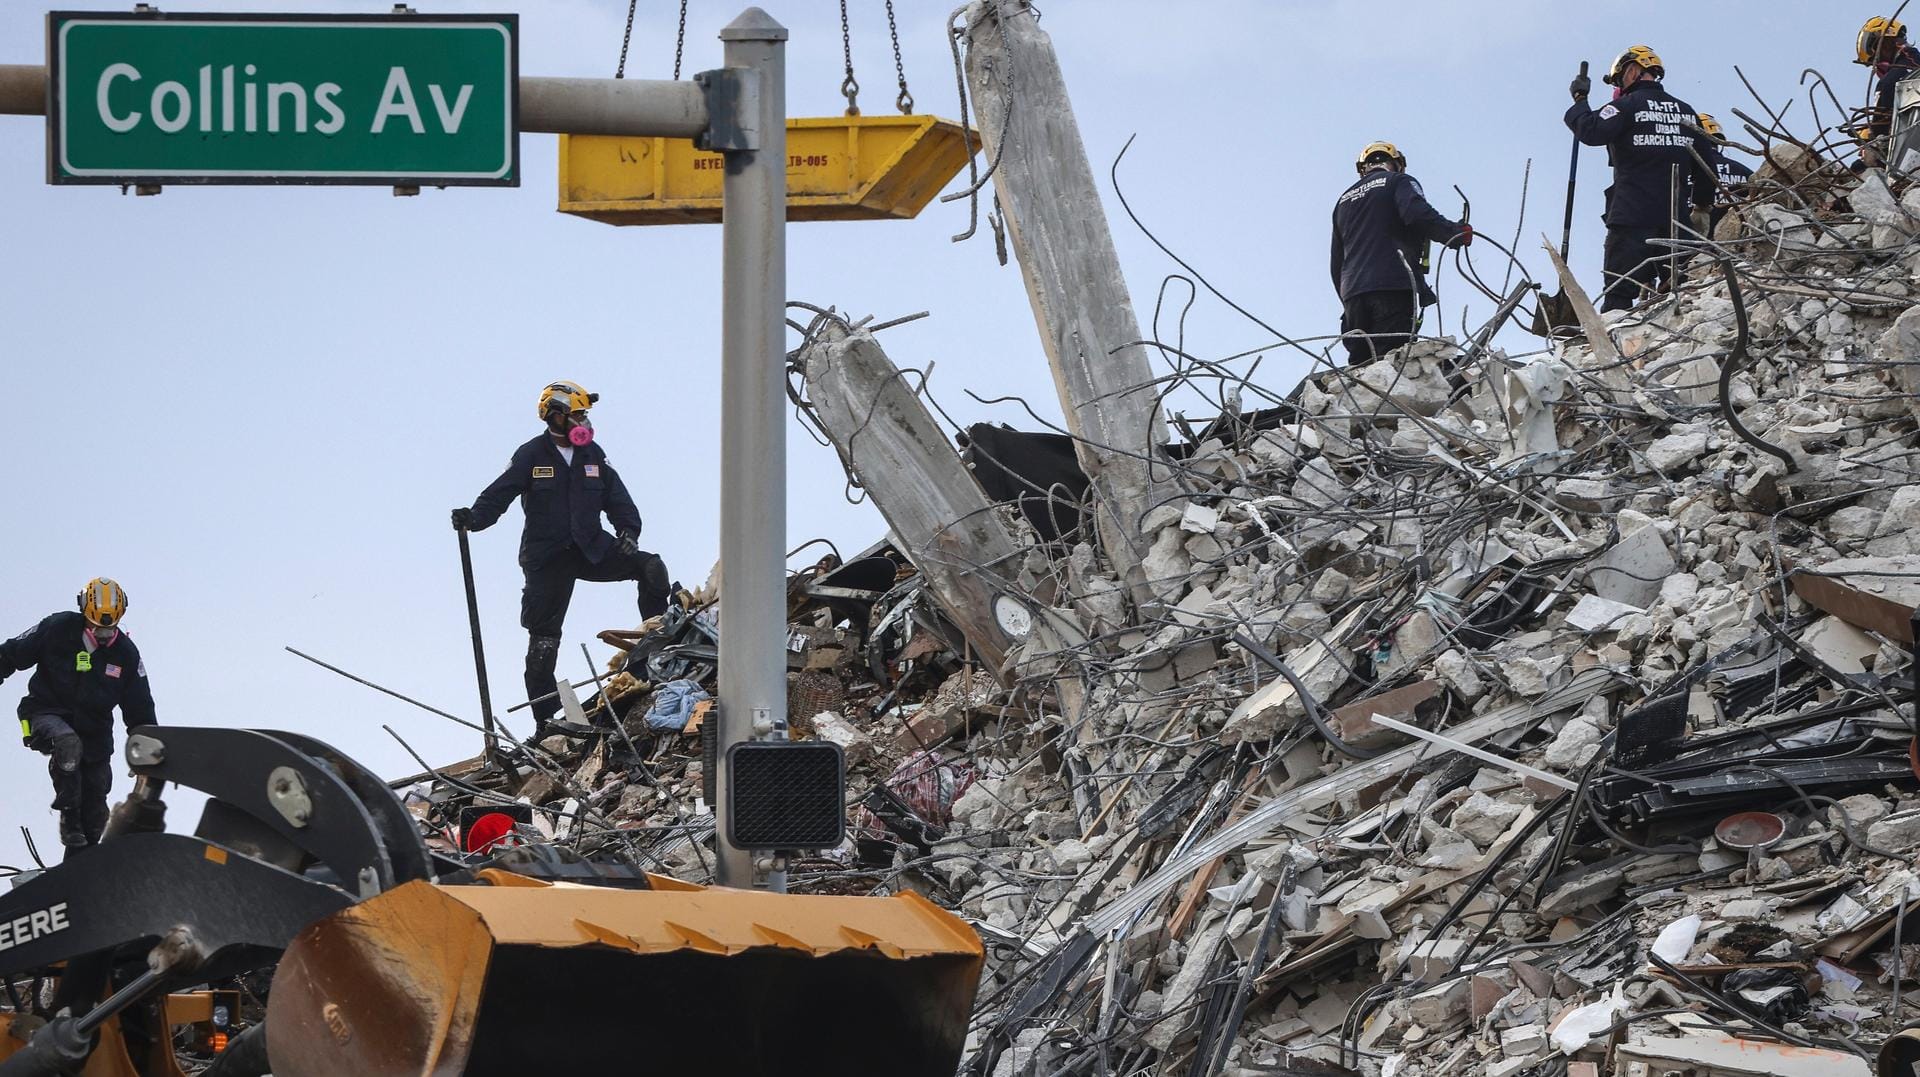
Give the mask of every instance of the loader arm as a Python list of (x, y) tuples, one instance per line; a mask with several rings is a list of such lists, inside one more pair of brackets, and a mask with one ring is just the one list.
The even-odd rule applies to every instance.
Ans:
[(160, 810), (159, 791), (167, 781), (200, 790), (210, 797), (194, 836), (152, 832), (113, 833), (97, 847), (48, 870), (0, 897), (0, 976), (153, 940), (184, 926), (198, 939), (208, 962), (241, 971), (271, 963), (300, 929), (324, 916), (400, 883), (429, 876), (427, 851), (403, 806), (376, 776), (322, 743), (296, 735), (237, 729), (171, 726), (139, 726), (129, 734), (125, 755), (138, 781), (134, 794), (115, 816), (133, 820), (135, 800)]
[(354, 902), (336, 887), (316, 882), (195, 837), (162, 833), (135, 833), (106, 842), (0, 896), (0, 977), (44, 968), (89, 954), (155, 941), (177, 927), (187, 927), (208, 955), (194, 979), (214, 979), (271, 964), (294, 936), (307, 925)]
[(296, 872), (316, 862), (327, 866), (356, 897), (365, 898), (412, 879), (429, 877), (426, 850), (410, 818), (385, 784), (325, 744), (294, 734), (208, 727), (142, 726), (131, 732), (126, 752), (135, 775), (184, 785), (207, 793), (212, 799), (196, 834)]

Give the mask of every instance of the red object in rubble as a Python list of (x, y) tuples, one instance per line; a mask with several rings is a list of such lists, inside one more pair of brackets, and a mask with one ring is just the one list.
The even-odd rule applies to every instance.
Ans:
[(504, 841), (513, 831), (515, 820), (505, 813), (492, 812), (475, 819), (469, 827), (466, 836), (466, 851), (470, 853), (481, 853)]

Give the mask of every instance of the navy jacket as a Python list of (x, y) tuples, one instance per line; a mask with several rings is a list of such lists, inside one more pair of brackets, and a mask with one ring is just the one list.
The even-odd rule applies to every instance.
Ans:
[(478, 496), (471, 508), (474, 530), (482, 530), (494, 523), (517, 496), (521, 501), (526, 519), (518, 559), (524, 570), (538, 569), (573, 545), (590, 561), (598, 564), (613, 546), (616, 539), (602, 528), (600, 520), (603, 512), (618, 530), (638, 533), (643, 523), (633, 500), (597, 442), (573, 449), (573, 463), (569, 466), (550, 436), (544, 432), (517, 448), (507, 469)]
[(1889, 134), (1894, 113), (1896, 84), (1913, 74), (1916, 68), (1920, 68), (1920, 54), (1911, 46), (1903, 46), (1886, 65), (1884, 71), (1876, 67), (1878, 78), (1876, 83), (1875, 108), (1869, 120), (1870, 137), (1880, 137)]
[[(1408, 291), (1416, 282), (1422, 307), (1437, 301), (1425, 284), (1429, 241), (1445, 243), (1464, 232), (1463, 224), (1446, 219), (1427, 202), (1417, 180), (1403, 173), (1379, 169), (1359, 177), (1338, 199), (1332, 215), (1331, 279), (1343, 303), (1361, 294), (1380, 291)], [(1410, 282), (1409, 268), (1415, 276)]]
[(1742, 163), (1728, 158), (1721, 147), (1716, 145), (1706, 159), (1713, 168), (1718, 185), (1719, 195), (1718, 200), (1724, 202), (1732, 196), (1731, 189), (1746, 182), (1753, 175), (1753, 169)]
[[(1705, 208), (1712, 206), (1716, 182), (1707, 164), (1716, 146), (1709, 137), (1694, 130), (1698, 115), (1693, 108), (1668, 93), (1657, 79), (1641, 78), (1617, 99), (1595, 111), (1584, 101), (1574, 101), (1563, 119), (1582, 144), (1607, 147), (1615, 182), (1607, 189), (1604, 219), (1610, 228), (1665, 231), (1677, 207), (1682, 213), (1689, 204)], [(1673, 186), (1676, 167), (1678, 171), (1677, 199)]]
[(83, 739), (88, 761), (110, 757), (113, 743), (112, 710), (117, 706), (128, 729), (157, 722), (147, 674), (136, 646), (123, 629), (111, 644), (88, 651), (83, 635), (88, 625), (80, 612), (53, 613), (22, 634), (0, 644), (0, 677), (27, 669), (35, 670), (17, 712), (26, 720), (47, 713), (63, 717)]

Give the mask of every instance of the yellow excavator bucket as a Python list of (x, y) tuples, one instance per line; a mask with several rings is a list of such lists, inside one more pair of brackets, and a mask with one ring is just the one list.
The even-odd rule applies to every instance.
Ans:
[(296, 937), (275, 972), (267, 1020), (268, 1051), (276, 1077), (349, 1073), (413, 1075), (661, 1072), (791, 1077), (795, 1074), (951, 1075), (958, 1061), (983, 957), (981, 941), (964, 923), (911, 892), (885, 898), (790, 895), (694, 886), (655, 876), (651, 891), (543, 883), (491, 870), (482, 874), (494, 885), (444, 886), (412, 881), (318, 921)]
[[(956, 123), (928, 115), (793, 118), (788, 121), (788, 221), (902, 219), (913, 218), (962, 169), (979, 144), (978, 135)], [(700, 151), (687, 139), (562, 135), (559, 140), (559, 211), (618, 225), (719, 223), (724, 166), (722, 154)]]

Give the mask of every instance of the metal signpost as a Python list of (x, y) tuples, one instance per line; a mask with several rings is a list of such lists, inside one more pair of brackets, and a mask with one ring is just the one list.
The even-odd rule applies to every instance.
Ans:
[(48, 16), (48, 178), (51, 183), (323, 183), (416, 186), (518, 185), (517, 16), (384, 15), (380, 16), (184, 15), (54, 12)]
[[(47, 115), (50, 183), (358, 183), (386, 185), (518, 184), (517, 134), (523, 131), (696, 139), (725, 156), (722, 360), (722, 628), (718, 733), (722, 760), (734, 743), (786, 737), (784, 354), (786, 168), (784, 78), (785, 28), (759, 8), (749, 8), (721, 32), (727, 67), (680, 81), (518, 78), (515, 16), (198, 16), (56, 12), (49, 15), (48, 66), (0, 65), (0, 114)], [(730, 840), (729, 778), (723, 765), (717, 777), (717, 880), (721, 885), (782, 887), (782, 875)]]

